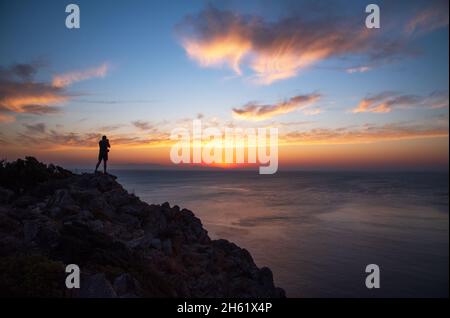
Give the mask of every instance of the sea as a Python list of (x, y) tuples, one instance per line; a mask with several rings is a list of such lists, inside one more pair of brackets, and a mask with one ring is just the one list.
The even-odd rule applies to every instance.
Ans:
[[(214, 171), (116, 170), (111, 172), (125, 188), (148, 203), (159, 204), (165, 202), (191, 210), (199, 218), (212, 239), (227, 239), (248, 250), (259, 267), (267, 266), (272, 270), (275, 284), (285, 290), (288, 297), (449, 297), (449, 211), (448, 172), (378, 172), (280, 171), (273, 175), (261, 175), (254, 171), (221, 170)], [(379, 270), (379, 288), (367, 288), (366, 278), (374, 272), (365, 272), (369, 264), (375, 264)]]

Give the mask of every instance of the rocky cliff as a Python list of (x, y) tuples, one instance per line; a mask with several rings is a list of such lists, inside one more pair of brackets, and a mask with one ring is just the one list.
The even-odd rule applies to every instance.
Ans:
[[(45, 165), (28, 156), (27, 159), (9, 163), (0, 162), (0, 296), (101, 297), (284, 297), (284, 291), (274, 286), (271, 269), (257, 267), (248, 251), (225, 240), (211, 240), (199, 220), (191, 211), (164, 203), (160, 205), (148, 204), (123, 189), (114, 176), (88, 173), (79, 175), (52, 165)], [(81, 270), (81, 289), (69, 289), (65, 288), (65, 268), (66, 264), (77, 264)]]

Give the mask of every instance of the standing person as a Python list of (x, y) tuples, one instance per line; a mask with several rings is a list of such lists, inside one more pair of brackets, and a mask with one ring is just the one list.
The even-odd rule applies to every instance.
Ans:
[(97, 170), (102, 160), (103, 160), (104, 166), (104, 173), (106, 174), (107, 163), (108, 159), (108, 154), (110, 146), (109, 141), (106, 136), (103, 136), (101, 140), (99, 142), (99, 149), (98, 162), (95, 169), (95, 172), (97, 172)]

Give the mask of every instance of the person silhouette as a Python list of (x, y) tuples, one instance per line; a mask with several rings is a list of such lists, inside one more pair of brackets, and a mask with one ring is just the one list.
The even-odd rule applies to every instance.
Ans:
[(97, 172), (97, 170), (102, 160), (103, 160), (104, 168), (104, 172), (106, 175), (106, 172), (108, 157), (109, 148), (111, 147), (109, 141), (106, 136), (103, 136), (101, 140), (99, 142), (99, 149), (98, 162), (95, 169), (95, 172)]

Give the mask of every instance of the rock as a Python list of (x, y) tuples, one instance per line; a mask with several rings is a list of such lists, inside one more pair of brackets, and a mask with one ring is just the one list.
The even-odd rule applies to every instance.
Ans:
[(170, 204), (168, 202), (164, 202), (161, 206), (163, 210), (170, 210)]
[(142, 211), (138, 206), (134, 205), (128, 205), (120, 207), (117, 211), (117, 213), (123, 213), (138, 217), (138, 216), (142, 216)]
[(48, 205), (50, 207), (60, 207), (75, 205), (75, 202), (67, 189), (57, 189), (55, 193), (50, 199)]
[[(28, 159), (12, 165), (13, 169), (4, 175), (10, 176), (0, 189), (0, 260), (29, 253), (46, 256), (50, 262), (43, 265), (46, 270), (54, 270), (54, 263), (61, 265), (73, 263), (79, 265), (82, 270), (81, 289), (72, 293), (63, 293), (68, 297), (252, 297), (285, 297), (284, 291), (274, 286), (272, 272), (267, 268), (258, 268), (247, 250), (225, 240), (211, 240), (201, 221), (192, 211), (173, 206), (166, 202), (161, 205), (148, 205), (123, 189), (114, 176), (99, 174), (74, 174), (54, 166), (48, 167), (34, 159)], [(22, 275), (12, 275), (10, 286), (15, 286), (12, 290), (4, 289), (2, 293), (21, 293)], [(53, 286), (56, 282), (49, 276), (39, 277), (40, 284)], [(35, 285), (26, 285), (23, 295), (28, 295)], [(6, 264), (8, 268), (14, 268), (14, 264)], [(58, 270), (58, 275), (66, 275)], [(0, 164), (0, 170), (6, 168)]]
[(100, 273), (89, 276), (85, 278), (80, 281), (80, 286), (79, 297), (84, 298), (111, 298), (118, 297), (110, 282), (106, 278), (105, 273)]
[(51, 217), (56, 218), (60, 216), (62, 211), (60, 207), (56, 206), (55, 206), (50, 209), (49, 213)]
[(5, 204), (9, 203), (14, 194), (14, 192), (8, 189), (6, 189), (2, 187), (0, 187), (0, 204)]
[(114, 281), (113, 287), (117, 295), (122, 298), (134, 298), (139, 297), (136, 295), (140, 294), (140, 286), (139, 282), (128, 273), (124, 273), (117, 277)]
[(41, 214), (42, 212), (42, 210), (40, 206), (37, 206), (31, 209), (31, 211), (32, 213), (37, 214)]
[(150, 243), (151, 247), (155, 248), (156, 249), (161, 250), (162, 248), (162, 244), (160, 239), (156, 238), (155, 238), (153, 239), (152, 239)]
[(144, 248), (150, 246), (151, 244), (152, 237), (144, 236), (136, 238), (135, 238), (125, 242), (125, 244), (128, 248), (132, 249), (137, 248)]
[(94, 219), (94, 215), (88, 210), (84, 210), (86, 209), (80, 211), (79, 216), (81, 219), (88, 220)]
[(14, 202), (14, 206), (22, 208), (25, 208), (31, 205), (36, 202), (36, 198), (32, 196), (28, 195), (25, 195), (21, 196), (17, 199)]
[(94, 231), (102, 231), (104, 227), (104, 225), (102, 221), (100, 220), (92, 220), (94, 221), (89, 221), (88, 224), (89, 228), (93, 230)]
[(32, 221), (28, 220), (24, 222), (24, 239), (26, 243), (31, 243), (36, 237), (38, 233), (39, 229), (39, 225), (36, 221)]
[(162, 248), (163, 252), (167, 255), (172, 255), (173, 250), (172, 249), (172, 243), (170, 239), (167, 239), (162, 242)]

